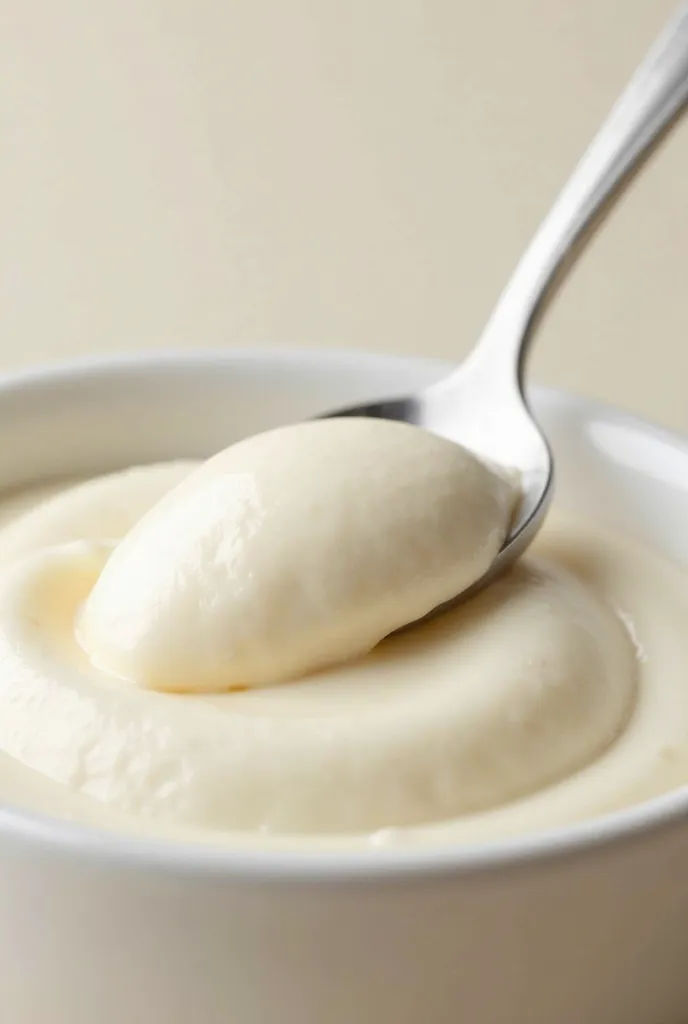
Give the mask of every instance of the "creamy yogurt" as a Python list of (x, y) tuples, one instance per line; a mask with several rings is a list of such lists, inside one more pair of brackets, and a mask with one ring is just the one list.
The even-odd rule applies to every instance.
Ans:
[(86, 601), (79, 623), (79, 637), (95, 663), (140, 687), (202, 693), (280, 683), (369, 652), (384, 637), (460, 593), (487, 570), (503, 543), (514, 499), (514, 487), (459, 445), (407, 424), (375, 419), (344, 418), (301, 423), (249, 437), (207, 461), (154, 507), (114, 549)]
[(406, 426), (391, 431), (348, 420), (274, 431), (233, 447), (198, 469), (187, 462), (147, 466), (56, 489), (7, 499), (0, 546), (0, 797), (12, 803), (111, 829), (238, 844), (346, 846), (477, 840), (558, 825), (626, 805), (688, 781), (688, 643), (683, 636), (688, 606), (688, 584), (681, 573), (635, 545), (554, 516), (526, 559), (477, 597), (433, 620), (379, 642), (388, 632), (418, 617), (480, 575), (502, 542), (513, 497), (512, 487), (458, 447)]

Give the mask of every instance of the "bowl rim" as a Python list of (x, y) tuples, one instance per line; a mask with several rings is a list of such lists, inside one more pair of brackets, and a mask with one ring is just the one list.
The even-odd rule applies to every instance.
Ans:
[[(578, 858), (661, 837), (665, 832), (688, 827), (688, 779), (686, 785), (622, 810), (540, 832), (465, 845), (448, 843), (368, 849), (260, 848), (116, 833), (0, 802), (0, 842), (24, 842), (39, 852), (72, 856), (115, 868), (197, 877), (221, 877), (249, 882), (361, 882), (388, 879), (469, 875), (508, 868), (526, 868), (557, 860)], [(259, 346), (255, 348), (230, 348), (194, 350), (151, 350), (138, 353), (84, 357), (21, 369), (0, 375), (0, 404), (8, 393), (49, 390), (67, 384), (86, 386), (92, 378), (196, 369), (199, 373), (219, 364), (294, 365), (363, 369), (418, 368), (434, 374), (452, 367), (448, 361), (351, 349)], [(615, 406), (554, 389), (537, 387), (532, 390), (544, 400), (576, 407), (587, 418), (604, 417), (688, 451), (688, 438)]]

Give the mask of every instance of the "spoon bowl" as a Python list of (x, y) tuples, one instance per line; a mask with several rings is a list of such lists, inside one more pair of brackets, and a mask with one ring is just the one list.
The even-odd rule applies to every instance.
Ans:
[(533, 540), (544, 519), (553, 492), (554, 468), (550, 447), (530, 411), (523, 387), (524, 367), (529, 345), (549, 299), (609, 208), (685, 108), (688, 98), (688, 6), (682, 8), (653, 45), (573, 172), (524, 253), (499, 300), (475, 348), (450, 376), (420, 393), (339, 409), (324, 416), (370, 417), (404, 421), (456, 441), (498, 469), (517, 473), (520, 495), (503, 546), (487, 572), (456, 599), (474, 593), (515, 560)]
[[(443, 381), (414, 395), (356, 406), (325, 414), (325, 418), (348, 416), (398, 420), (417, 426), (461, 444), (499, 471), (506, 470), (516, 477), (519, 492), (507, 534), (501, 549), (485, 574), (456, 598), (465, 599), (482, 587), (515, 560), (531, 543), (544, 519), (553, 493), (554, 465), (548, 442), (533, 417), (519, 385), (482, 367), (479, 359), (469, 359), (448, 379), (452, 382)], [(451, 601), (440, 606), (436, 611), (442, 610), (455, 602)]]

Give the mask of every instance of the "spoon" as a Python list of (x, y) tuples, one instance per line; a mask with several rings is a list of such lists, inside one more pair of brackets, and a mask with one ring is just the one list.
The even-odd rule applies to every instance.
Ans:
[(664, 30), (634, 74), (531, 241), (501, 295), (478, 342), (463, 363), (446, 378), (416, 394), (361, 405), (323, 414), (325, 418), (348, 416), (381, 418), (412, 423), (462, 444), (492, 465), (518, 471), (522, 491), (502, 548), (486, 573), (459, 597), (471, 595), (514, 561), (530, 545), (543, 521), (553, 492), (554, 466), (548, 443), (532, 416), (524, 390), (524, 367), (529, 345), (546, 304), (609, 207), (620, 196), (634, 172), (655, 147), (688, 101), (688, 6), (684, 7)]

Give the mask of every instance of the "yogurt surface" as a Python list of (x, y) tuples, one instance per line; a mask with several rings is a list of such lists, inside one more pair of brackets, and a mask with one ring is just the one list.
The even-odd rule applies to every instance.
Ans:
[[(502, 542), (514, 488), (456, 446), (409, 427), (370, 437), (367, 426), (351, 420), (343, 430), (321, 422), (249, 439), (198, 468), (186, 462), (146, 466), (92, 480), (5, 498), (0, 545), (0, 797), (8, 802), (119, 831), (246, 845), (350, 846), (479, 840), (559, 825), (622, 807), (688, 781), (688, 641), (684, 639), (688, 585), (683, 573), (632, 543), (554, 514), (528, 556), (482, 594), (434, 619), (378, 642), (403, 623), (413, 621), (480, 575)], [(384, 449), (384, 474), (359, 454)]]

